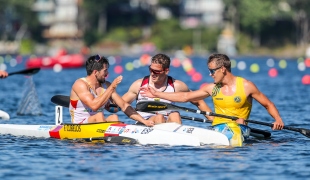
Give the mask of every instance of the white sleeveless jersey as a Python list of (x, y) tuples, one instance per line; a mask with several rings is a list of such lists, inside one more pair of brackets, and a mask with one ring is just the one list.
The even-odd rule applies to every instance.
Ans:
[[(83, 124), (88, 123), (88, 119), (89, 117), (98, 113), (105, 113), (103, 112), (104, 110), (105, 104), (96, 111), (94, 111), (89, 107), (83, 103), (80, 99), (70, 99), (69, 111), (71, 116), (71, 122), (75, 124)], [(81, 78), (82, 80), (86, 82), (89, 88), (91, 94), (96, 98), (97, 96), (96, 94), (90, 86), (86, 79), (85, 78)], [(106, 88), (105, 87), (104, 88), (105, 84), (104, 82), (102, 86), (104, 90), (101, 94), (103, 94)]]
[[(163, 99), (159, 98), (154, 98), (144, 97), (140, 94), (140, 90), (139, 92), (136, 100), (136, 104), (137, 103), (144, 101), (155, 101), (169, 103), (174, 104), (174, 103), (168, 100)], [(161, 92), (175, 92), (175, 90), (173, 82), (173, 78), (169, 76), (168, 75), (166, 89), (163, 91)], [(151, 118), (150, 117), (155, 115), (156, 114), (144, 112), (138, 111), (137, 112), (145, 119)], [(149, 83), (149, 76), (145, 76), (142, 81), (141, 86), (142, 87), (146, 87)], [(161, 111), (160, 113), (164, 114), (168, 114), (172, 111), (167, 110), (165, 111)]]

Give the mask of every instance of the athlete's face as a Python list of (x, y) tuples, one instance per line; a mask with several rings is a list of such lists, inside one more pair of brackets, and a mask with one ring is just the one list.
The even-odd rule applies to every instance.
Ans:
[(104, 83), (105, 81), (106, 76), (107, 78), (109, 71), (108, 73), (108, 68), (106, 64), (104, 64), (103, 67), (104, 68), (99, 71), (97, 71), (95, 75), (96, 75), (96, 78), (99, 83)]
[(157, 82), (160, 81), (165, 80), (167, 75), (169, 71), (169, 69), (168, 68), (164, 69), (163, 69), (161, 64), (158, 64), (152, 63), (149, 67), (150, 76), (153, 82)]
[(212, 62), (208, 64), (209, 74), (214, 80), (214, 83), (219, 83), (221, 82), (223, 78), (223, 74), (222, 70), (223, 66), (216, 67), (218, 66), (216, 65), (215, 61), (212, 61)]

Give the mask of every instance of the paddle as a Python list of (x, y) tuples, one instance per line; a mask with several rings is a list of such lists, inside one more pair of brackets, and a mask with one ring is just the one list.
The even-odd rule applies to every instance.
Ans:
[[(57, 105), (58, 105), (69, 108), (67, 107), (69, 107), (70, 100), (70, 98), (69, 96), (61, 95), (55, 95), (51, 98), (51, 102), (52, 102)], [(253, 133), (262, 134), (265, 138), (269, 138), (271, 135), (271, 133), (270, 132), (257, 129), (251, 128), (251, 130)], [(182, 118), (195, 121), (202, 122), (210, 122), (209, 120), (205, 119), (194, 118), (185, 116), (181, 116), (181, 118)], [(138, 106), (142, 105), (138, 103), (137, 106), (138, 109), (141, 109)], [(143, 109), (145, 109), (144, 107)]]
[(55, 95), (51, 98), (51, 102), (55, 103), (54, 104), (69, 108), (70, 98), (69, 96), (61, 95)]
[(29, 75), (27, 76), (32, 75), (38, 73), (40, 70), (40, 68), (30, 68), (32, 69), (27, 69), (14, 72), (8, 73), (8, 76), (14, 75), (17, 74)]
[[(229, 116), (221, 114), (218, 114), (211, 112), (202, 111), (179, 106), (172, 104), (161, 102), (149, 101), (145, 101), (143, 102), (139, 102), (136, 107), (141, 111), (147, 112), (151, 111), (155, 111), (170, 110), (182, 110), (184, 111), (196, 113), (211, 116), (213, 116), (236, 120), (240, 118), (233, 116)], [(310, 130), (308, 129), (301, 128), (297, 128), (286, 126), (284, 126), (283, 129), (285, 129), (301, 133), (302, 134), (305, 136), (310, 138)], [(273, 127), (273, 124), (269, 123), (262, 122), (253, 120), (244, 120), (251, 123), (263, 125), (271, 127)]]

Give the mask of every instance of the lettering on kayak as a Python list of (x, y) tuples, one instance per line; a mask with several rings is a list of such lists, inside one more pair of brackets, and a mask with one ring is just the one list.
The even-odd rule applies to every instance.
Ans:
[(67, 124), (65, 125), (64, 126), (64, 131), (75, 132), (81, 132), (81, 125), (75, 124), (70, 125), (72, 124), (69, 125)]
[(185, 128), (184, 127), (183, 132), (189, 133), (193, 134), (192, 133), (195, 128)]
[(105, 133), (105, 130), (101, 129), (97, 129), (97, 131), (95, 132), (101, 133)]
[(130, 143), (132, 141), (129, 139), (123, 139), (122, 142), (125, 143)]
[(152, 105), (148, 105), (148, 108), (163, 109), (166, 109), (167, 107), (168, 106), (162, 105), (163, 106)]
[(143, 134), (147, 134), (151, 132), (152, 130), (153, 132), (153, 128), (146, 128), (140, 133)]

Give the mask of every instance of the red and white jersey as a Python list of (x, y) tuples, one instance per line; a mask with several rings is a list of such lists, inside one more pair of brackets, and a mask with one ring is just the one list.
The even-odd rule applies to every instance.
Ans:
[[(103, 112), (104, 110), (105, 104), (96, 111), (94, 111), (80, 100), (81, 99), (71, 99), (70, 97), (69, 113), (70, 111), (71, 119), (72, 123), (77, 124), (83, 124), (88, 123), (88, 119), (89, 117), (98, 113), (105, 113)], [(97, 96), (93, 89), (91, 88), (89, 84), (85, 78), (81, 78), (82, 80), (86, 82), (89, 88), (90, 93), (96, 98)], [(100, 95), (103, 94), (106, 89), (104, 86), (105, 86), (105, 84), (104, 82), (102, 86), (104, 90), (103, 91)]]
[[(154, 98), (144, 97), (140, 94), (140, 90), (139, 92), (136, 100), (136, 104), (137, 103), (144, 101), (155, 101), (169, 103), (174, 104), (174, 103), (168, 100), (163, 99), (159, 98)], [(168, 76), (166, 84), (166, 89), (161, 92), (175, 92), (175, 90), (173, 82), (173, 78), (170, 76)], [(146, 119), (150, 118), (150, 117), (155, 115), (156, 114), (150, 113), (145, 112), (137, 111), (142, 117)], [(141, 86), (142, 87), (146, 87), (149, 83), (149, 76), (145, 76), (142, 81)], [(162, 114), (168, 114), (172, 111), (168, 110), (166, 111), (161, 111)]]

